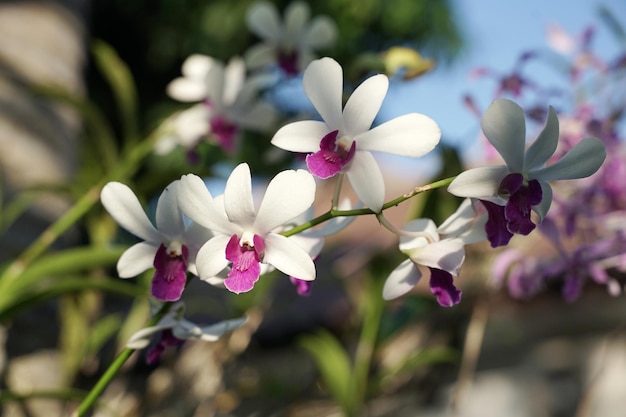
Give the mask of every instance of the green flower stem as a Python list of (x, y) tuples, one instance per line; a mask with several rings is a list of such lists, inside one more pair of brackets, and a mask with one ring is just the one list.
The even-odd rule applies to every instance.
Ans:
[[(332, 207), (329, 211), (311, 220), (282, 233), (283, 235), (288, 237), (302, 232), (336, 217), (347, 217), (367, 215), (374, 215), (379, 214), (368, 208), (348, 210), (337, 210)], [(417, 195), (427, 191), (443, 187), (448, 185), (453, 181), (455, 177), (450, 177), (426, 185), (414, 188), (412, 191), (388, 202), (383, 205), (381, 212), (392, 207), (396, 206), (405, 201)]]
[[(72, 417), (82, 417), (92, 408), (97, 400), (108, 385), (129, 358), (135, 351), (136, 349), (124, 348), (117, 356), (84, 399), (76, 410), (72, 415)], [(146, 326), (147, 327), (155, 326), (158, 322), (169, 310), (172, 304), (173, 303), (165, 303), (157, 313), (153, 317)]]
[(18, 257), (6, 268), (0, 277), (0, 294), (4, 294), (34, 260), (47, 250), (54, 241), (72, 226), (81, 218), (99, 201), (100, 191), (107, 181), (129, 178), (139, 167), (139, 163), (152, 152), (154, 142), (159, 135), (158, 129), (149, 138), (135, 146), (119, 164), (113, 168), (110, 174), (102, 181), (88, 190), (68, 211), (52, 224)]

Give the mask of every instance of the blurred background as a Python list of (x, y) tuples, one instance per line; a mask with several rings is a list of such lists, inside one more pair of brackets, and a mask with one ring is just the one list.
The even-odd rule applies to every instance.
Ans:
[[(458, 284), (463, 290), (463, 301), (449, 310), (439, 306), (423, 281), (407, 297), (384, 303), (379, 293), (389, 272), (403, 259), (395, 238), (371, 218), (360, 218), (326, 243), (311, 296), (301, 297), (285, 277), (274, 274), (260, 280), (253, 293), (236, 296), (194, 280), (185, 294), (190, 317), (201, 324), (247, 314), (249, 323), (216, 343), (192, 342), (167, 350), (159, 364), (147, 365), (144, 352), (136, 352), (106, 391), (93, 416), (534, 416), (622, 417), (626, 408), (626, 346), (624, 336), (623, 272), (626, 267), (624, 231), (624, 109), (626, 105), (626, 9), (622, 0), (501, 2), (496, 0), (324, 0), (307, 2), (311, 17), (324, 16), (336, 25), (337, 38), (313, 53), (334, 58), (343, 65), (347, 91), (375, 72), (390, 76), (390, 89), (375, 124), (409, 112), (425, 113), (439, 123), (444, 137), (436, 153), (417, 160), (377, 155), (387, 176), (388, 198), (398, 197), (418, 185), (457, 174), (467, 167), (499, 161), (480, 133), (480, 116), (495, 97), (511, 97), (527, 112), (529, 140), (542, 129), (549, 104), (559, 112), (562, 144), (557, 157), (590, 134), (604, 140), (610, 155), (603, 170), (588, 180), (557, 186), (548, 229), (514, 239), (508, 248), (496, 251), (484, 244), (471, 245)], [(129, 337), (149, 319), (148, 292), (151, 273), (129, 281), (118, 280), (114, 266), (121, 251), (137, 240), (117, 227), (97, 201), (98, 183), (112, 176), (130, 185), (151, 213), (161, 189), (188, 171), (204, 176), (218, 188), (235, 164), (246, 160), (261, 183), (281, 169), (297, 166), (298, 160), (272, 149), (269, 140), (277, 128), (310, 112), (298, 76), (272, 66), (247, 74), (262, 79), (259, 96), (277, 108), (277, 121), (269, 131), (243, 131), (234, 153), (207, 139), (192, 149), (178, 146), (168, 153), (152, 152), (153, 144), (188, 105), (169, 98), (165, 87), (181, 74), (181, 67), (190, 54), (205, 54), (225, 63), (263, 40), (247, 25), (246, 14), (256, 2), (225, 0), (107, 0), (0, 1), (0, 261), (5, 275), (16, 259), (29, 261), (19, 281), (0, 283), (0, 319), (2, 323), (2, 416), (68, 416)], [(389, 210), (389, 217), (398, 227), (412, 217), (432, 217), (438, 224), (455, 210), (459, 200), (438, 190)], [(63, 228), (36, 257), (31, 249), (47, 227), (93, 193), (88, 211)], [(319, 185), (319, 214), (332, 195), (333, 185)], [(390, 50), (403, 46), (400, 64), (392, 63)], [(281, 17), (291, 2), (274, 1)], [(128, 156), (143, 146), (142, 157)]]

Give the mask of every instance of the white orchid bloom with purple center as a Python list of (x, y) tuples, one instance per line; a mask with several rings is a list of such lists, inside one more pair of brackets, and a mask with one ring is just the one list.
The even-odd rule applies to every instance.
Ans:
[(337, 38), (337, 28), (334, 22), (328, 16), (317, 16), (311, 20), (311, 12), (307, 3), (300, 1), (294, 1), (286, 7), (283, 21), (276, 7), (273, 3), (265, 1), (258, 1), (251, 6), (246, 15), (246, 22), (249, 29), (264, 41), (252, 47), (244, 54), (249, 67), (254, 69), (269, 65), (275, 64), (288, 75), (296, 75), (315, 58), (313, 51), (331, 46)]
[(187, 281), (187, 270), (195, 272), (194, 260), (199, 243), (211, 236), (210, 232), (196, 224), (186, 226), (176, 200), (176, 188), (179, 181), (174, 181), (166, 187), (158, 200), (156, 210), (156, 229), (149, 220), (137, 197), (129, 187), (119, 182), (110, 182), (105, 185), (101, 193), (101, 202), (113, 219), (122, 227), (144, 241), (133, 245), (122, 254), (117, 264), (118, 275), (122, 278), (133, 278), (154, 266), (155, 270), (150, 291), (154, 297), (162, 301), (176, 301), (180, 298)]
[(273, 137), (272, 144), (287, 151), (310, 153), (305, 160), (309, 169), (317, 177), (326, 179), (342, 172), (346, 174), (354, 190), (363, 203), (375, 212), (380, 212), (385, 198), (385, 187), (382, 173), (371, 152), (376, 151), (419, 158), (431, 151), (438, 144), (441, 134), (440, 129), (434, 121), (425, 115), (414, 113), (404, 115), (370, 129), (386, 95), (389, 83), (387, 76), (381, 74), (373, 76), (364, 81), (353, 93), (342, 110), (343, 74), (341, 66), (332, 58), (322, 58), (311, 63), (304, 72), (303, 82), (305, 91), (324, 121), (299, 121), (284, 126)]
[(133, 334), (126, 344), (126, 348), (137, 349), (143, 349), (149, 345), (153, 335), (160, 333), (160, 340), (147, 352), (147, 360), (148, 364), (155, 364), (159, 359), (167, 346), (180, 346), (187, 340), (200, 340), (212, 342), (218, 340), (225, 334), (236, 329), (246, 323), (247, 319), (246, 317), (231, 319), (219, 322), (206, 326), (200, 326), (184, 318), (185, 306), (183, 302), (178, 302), (171, 306), (169, 312), (158, 321), (156, 325), (144, 328)]
[[(487, 219), (483, 216), (476, 220), (476, 213), (469, 199), (466, 199), (454, 214), (449, 217), (438, 229), (432, 220), (423, 218), (410, 221), (403, 230), (408, 234), (400, 237), (399, 249), (409, 257), (395, 268), (387, 279), (383, 288), (383, 298), (387, 300), (394, 299), (403, 295), (409, 291), (418, 283), (423, 275), (418, 266), (428, 267), (430, 271), (430, 289), (440, 305), (446, 307), (450, 307), (460, 302), (462, 292), (455, 287), (453, 280), (458, 275), (465, 258), (465, 245), (485, 240), (484, 223)], [(446, 235), (443, 239), (439, 235)]]
[(591, 175), (599, 169), (607, 155), (604, 144), (598, 138), (586, 138), (581, 141), (558, 161), (550, 165), (546, 164), (557, 148), (559, 135), (559, 123), (555, 112), (550, 106), (546, 125), (532, 144), (525, 151), (525, 119), (523, 109), (510, 100), (500, 99), (493, 102), (485, 113), (481, 123), (482, 131), (504, 160), (506, 165), (475, 168), (459, 174), (448, 187), (448, 191), (454, 195), (479, 199), (487, 209), (489, 217), (486, 227), (487, 235), (492, 247), (507, 245), (514, 234), (528, 235), (536, 226), (531, 219), (531, 211), (536, 211), (541, 222), (549, 210), (552, 200), (552, 191), (549, 181), (584, 178)]
[(189, 218), (214, 232), (215, 236), (204, 244), (197, 255), (196, 266), (201, 279), (211, 280), (230, 265), (228, 276), (223, 282), (226, 288), (235, 293), (250, 291), (261, 274), (261, 266), (267, 264), (290, 276), (295, 276), (308, 281), (315, 279), (315, 267), (310, 255), (297, 243), (279, 233), (291, 220), (305, 212), (313, 204), (316, 186), (314, 178), (305, 170), (289, 170), (278, 173), (270, 182), (257, 210), (253, 201), (250, 168), (245, 162), (235, 168), (228, 179), (222, 200), (217, 200), (213, 198), (200, 177), (190, 174), (183, 176), (177, 191), (180, 207)]
[[(210, 56), (195, 54), (185, 60), (182, 67), (183, 76), (175, 79), (167, 85), (167, 92), (170, 97), (182, 102), (203, 102), (177, 114), (174, 120), (174, 130), (180, 144), (186, 148), (192, 148), (204, 137), (213, 137), (222, 148), (228, 152), (233, 152), (241, 128), (257, 131), (264, 131), (271, 127), (276, 119), (276, 112), (269, 103), (257, 99), (258, 89), (254, 80), (246, 79), (246, 70), (243, 58), (232, 57), (227, 66)], [(166, 145), (161, 145), (163, 149), (167, 149)]]

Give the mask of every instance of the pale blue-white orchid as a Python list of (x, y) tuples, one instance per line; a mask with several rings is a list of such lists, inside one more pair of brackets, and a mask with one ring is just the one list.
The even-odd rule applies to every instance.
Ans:
[(210, 137), (227, 152), (234, 152), (241, 129), (264, 132), (273, 125), (276, 119), (276, 112), (270, 104), (258, 98), (258, 83), (253, 79), (246, 78), (246, 69), (243, 58), (233, 56), (226, 66), (220, 61), (205, 55), (195, 54), (188, 57), (182, 65), (182, 76), (171, 81), (167, 87), (167, 94), (174, 99), (183, 102), (201, 102), (179, 113), (173, 119), (174, 135), (163, 138), (156, 148), (161, 153), (167, 153), (177, 143), (188, 149), (195, 147), (204, 137)]
[(295, 241), (280, 234), (286, 224), (306, 211), (313, 204), (316, 187), (314, 178), (306, 170), (289, 170), (280, 172), (270, 182), (258, 209), (253, 202), (250, 168), (245, 162), (234, 169), (227, 181), (223, 197), (219, 199), (213, 198), (200, 177), (190, 174), (183, 176), (177, 189), (178, 201), (182, 211), (191, 219), (216, 234), (200, 248), (196, 260), (196, 266), (201, 279), (211, 282), (222, 272), (230, 266), (227, 278), (222, 282), (226, 288), (235, 293), (250, 291), (262, 273), (264, 266), (269, 265), (288, 275), (309, 281), (315, 279), (315, 266), (308, 252)]
[[(246, 317), (221, 321), (207, 326), (200, 326), (184, 318), (185, 305), (181, 300), (172, 305), (167, 313), (153, 326), (147, 327), (140, 330), (133, 334), (126, 344), (126, 348), (137, 349), (142, 349), (148, 346), (151, 340), (154, 335), (160, 333), (160, 340), (147, 352), (147, 363), (152, 364), (158, 361), (166, 347), (171, 346), (180, 346), (187, 340), (200, 340), (212, 342), (218, 340), (225, 334), (236, 329), (246, 323), (247, 319)], [(152, 307), (153, 311), (162, 306), (161, 304)]]
[(346, 174), (356, 194), (366, 206), (376, 212), (381, 210), (385, 197), (385, 186), (382, 172), (371, 152), (375, 151), (413, 157), (420, 157), (433, 150), (439, 142), (441, 134), (439, 127), (432, 119), (422, 114), (412, 113), (398, 117), (372, 128), (372, 124), (381, 106), (388, 89), (389, 83), (387, 76), (380, 74), (370, 77), (357, 87), (342, 110), (343, 72), (340, 64), (330, 58), (322, 58), (311, 63), (304, 72), (303, 81), (305, 92), (324, 121), (300, 121), (288, 124), (277, 131), (271, 142), (276, 146), (289, 151), (308, 153), (306, 163), (312, 174), (323, 179), (342, 173)]
[(113, 219), (126, 230), (144, 240), (128, 248), (119, 259), (117, 265), (118, 275), (122, 278), (132, 278), (153, 267), (155, 272), (152, 282), (151, 294), (160, 301), (177, 301), (181, 296), (187, 281), (187, 271), (196, 273), (194, 261), (199, 247), (212, 236), (211, 232), (194, 223), (186, 225), (176, 200), (176, 187), (180, 181), (174, 181), (168, 185), (158, 199), (156, 210), (156, 228), (151, 223), (134, 192), (127, 185), (117, 182), (110, 182), (105, 185), (101, 193), (101, 202)]
[(337, 38), (337, 27), (331, 18), (327, 16), (317, 16), (311, 19), (311, 11), (309, 5), (302, 1), (294, 1), (287, 6), (284, 12), (284, 19), (282, 19), (274, 3), (266, 1), (257, 1), (251, 5), (246, 14), (246, 23), (249, 29), (264, 41), (253, 46), (245, 53), (246, 62), (249, 68), (255, 69), (274, 64), (286, 74), (292, 76), (299, 73), (303, 69), (315, 58), (313, 51), (331, 46)]
[(607, 155), (604, 144), (598, 138), (585, 138), (554, 164), (546, 164), (557, 148), (559, 135), (559, 125), (557, 116), (553, 108), (549, 109), (546, 125), (532, 144), (525, 151), (525, 118), (523, 109), (511, 100), (499, 99), (492, 103), (485, 113), (481, 123), (482, 130), (489, 141), (504, 159), (505, 165), (475, 168), (459, 174), (448, 187), (449, 192), (458, 196), (475, 198), (481, 200), (489, 214), (486, 230), (489, 241), (493, 247), (506, 245), (514, 234), (528, 235), (536, 226), (530, 219), (531, 211), (536, 211), (541, 222), (549, 210), (552, 200), (552, 191), (549, 181), (584, 178), (591, 175), (599, 169)]
[(485, 216), (478, 217), (470, 199), (466, 199), (453, 214), (438, 228), (432, 220), (424, 218), (414, 220), (408, 223), (401, 232), (399, 248), (408, 258), (397, 266), (387, 279), (383, 288), (383, 298), (387, 300), (394, 299), (403, 295), (412, 289), (421, 278), (422, 274), (418, 266), (428, 267), (430, 271), (430, 289), (440, 305), (450, 307), (460, 302), (462, 292), (454, 286), (453, 279), (458, 275), (465, 258), (465, 245), (485, 240), (484, 224), (486, 220)]

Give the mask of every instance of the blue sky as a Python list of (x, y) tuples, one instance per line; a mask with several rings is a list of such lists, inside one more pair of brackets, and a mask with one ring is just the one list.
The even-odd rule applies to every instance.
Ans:
[[(505, 73), (512, 69), (521, 52), (536, 49), (547, 51), (546, 31), (549, 24), (558, 24), (571, 34), (578, 37), (590, 24), (597, 28), (593, 43), (595, 51), (599, 51), (603, 57), (615, 57), (620, 45), (601, 23), (597, 11), (599, 5), (603, 4), (613, 11), (621, 22), (626, 23), (626, 5), (623, 0), (592, 1), (588, 0), (534, 0), (514, 1), (492, 0), (455, 0), (457, 19), (462, 25), (468, 48), (450, 68), (441, 67), (417, 80), (409, 87), (392, 86), (381, 116), (385, 119), (408, 112), (415, 111), (426, 114), (436, 120), (442, 129), (444, 140), (464, 147), (471, 146), (479, 132), (479, 122), (463, 105), (461, 100), (463, 93), (472, 93), (483, 110), (489, 105), (497, 86), (493, 79), (470, 80), (468, 73), (481, 65)], [(560, 80), (555, 70), (539, 62), (527, 65), (523, 72), (534, 80)], [(396, 108), (390, 101), (403, 104)]]

